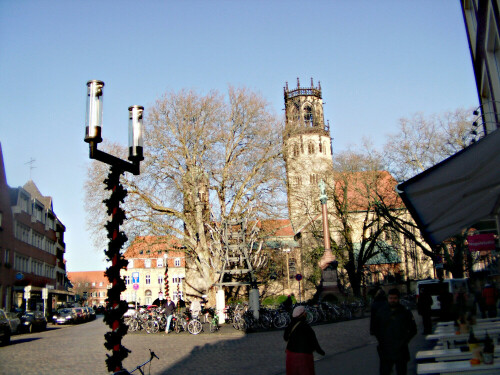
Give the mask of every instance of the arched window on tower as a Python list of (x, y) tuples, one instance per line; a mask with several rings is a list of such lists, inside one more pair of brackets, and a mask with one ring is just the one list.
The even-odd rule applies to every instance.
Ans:
[(313, 125), (313, 112), (311, 107), (309, 106), (305, 106), (304, 109), (304, 122), (306, 127), (312, 127)]
[(323, 146), (321, 140), (319, 143), (319, 153), (323, 153)]
[(293, 147), (293, 156), (296, 157), (299, 155), (299, 148), (298, 144), (295, 143)]
[(311, 141), (309, 144), (308, 142), (308, 152), (309, 154), (313, 154), (315, 152), (314, 149), (314, 145)]

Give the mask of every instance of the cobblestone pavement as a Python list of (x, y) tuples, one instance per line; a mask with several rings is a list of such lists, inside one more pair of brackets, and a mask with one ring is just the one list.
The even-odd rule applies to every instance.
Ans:
[[(276, 375), (285, 373), (285, 343), (282, 337), (284, 331), (276, 331), (247, 334), (242, 333), (229, 326), (224, 326), (220, 332), (212, 334), (204, 332), (196, 336), (185, 333), (154, 334), (130, 333), (125, 336), (123, 345), (133, 351), (124, 362), (124, 366), (130, 370), (149, 358), (149, 349), (153, 350), (160, 359), (154, 359), (151, 368), (151, 374), (197, 374), (249, 374)], [(13, 336), (11, 345), (0, 348), (0, 374), (106, 374), (105, 359), (104, 334), (108, 329), (102, 321), (100, 317), (96, 321), (74, 326), (53, 327), (49, 325), (49, 331)], [(374, 338), (368, 335), (369, 318), (316, 326), (314, 328), (320, 343), (327, 354), (316, 363), (317, 374), (378, 374), (378, 360), (376, 355)], [(414, 373), (415, 364), (410, 364), (410, 374)], [(412, 345), (413, 352), (419, 345)]]

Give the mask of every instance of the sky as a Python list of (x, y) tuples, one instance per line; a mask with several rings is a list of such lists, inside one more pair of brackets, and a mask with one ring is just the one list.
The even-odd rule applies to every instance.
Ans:
[(103, 139), (128, 145), (128, 106), (137, 104), (144, 106), (146, 112), (164, 92), (193, 89), (203, 94), (211, 90), (226, 91), (228, 86), (246, 87), (262, 95), (278, 115), (284, 112), (283, 87), (295, 88), (299, 77), (302, 86), (309, 86), (311, 78), (321, 82), (325, 120), (329, 121), (334, 151), (359, 146), (363, 137), (371, 140), (376, 147), (382, 147), (388, 134), (397, 132), (399, 119), (420, 112), (428, 115), (477, 106), (478, 101), (468, 44), (459, 0), (323, 0), (297, 1), (293, 0), (115, 1), (78, 1), (0, 0), (0, 101), (2, 109), (0, 120), (0, 137), (8, 184), (12, 187), (23, 186), (31, 177), (43, 195), (53, 197), (53, 210), (65, 226), (67, 271), (104, 270), (107, 266), (103, 252), (106, 243), (95, 249), (86, 226), (83, 189), (89, 164), (88, 145), (84, 141), (85, 124), (86, 81), (93, 79), (104, 80)]

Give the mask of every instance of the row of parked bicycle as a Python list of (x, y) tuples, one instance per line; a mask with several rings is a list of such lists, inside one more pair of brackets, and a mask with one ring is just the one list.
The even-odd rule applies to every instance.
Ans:
[[(260, 308), (258, 320), (246, 304), (229, 305), (224, 311), (226, 323), (231, 324), (234, 329), (247, 331), (256, 330), (283, 329), (291, 322), (291, 309), (287, 310), (282, 307), (276, 308)], [(325, 302), (313, 305), (304, 304), (308, 323), (313, 324), (325, 322), (332, 322), (351, 319), (357, 315), (362, 316), (365, 308), (363, 301), (335, 304)], [(195, 335), (203, 331), (207, 324), (209, 332), (215, 332), (220, 329), (219, 318), (215, 309), (209, 308), (199, 312), (177, 311), (171, 319), (170, 330), (178, 333), (185, 331)], [(165, 331), (167, 319), (162, 308), (140, 309), (124, 318), (130, 332), (144, 331), (149, 334)]]

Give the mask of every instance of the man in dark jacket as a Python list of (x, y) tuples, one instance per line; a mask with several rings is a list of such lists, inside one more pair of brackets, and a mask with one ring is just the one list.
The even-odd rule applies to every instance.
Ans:
[(423, 328), (423, 334), (427, 335), (432, 333), (432, 319), (431, 317), (433, 300), (431, 295), (424, 289), (422, 288), (418, 297), (417, 308), (418, 306), (418, 313), (422, 316)]
[(167, 295), (164, 305), (164, 313), (167, 319), (166, 324), (165, 332), (168, 334), (169, 332), (169, 328), (171, 320), (172, 320), (173, 314), (175, 310), (175, 305), (171, 300), (170, 296)]
[(417, 332), (417, 327), (415, 321), (411, 312), (399, 303), (400, 294), (398, 289), (391, 289), (388, 293), (388, 305), (380, 308), (377, 312), (374, 323), (374, 333), (378, 341), (378, 352), (380, 360), (380, 375), (389, 375), (395, 365), (397, 375), (407, 375), (407, 364), (410, 358), (408, 344), (411, 339)]

